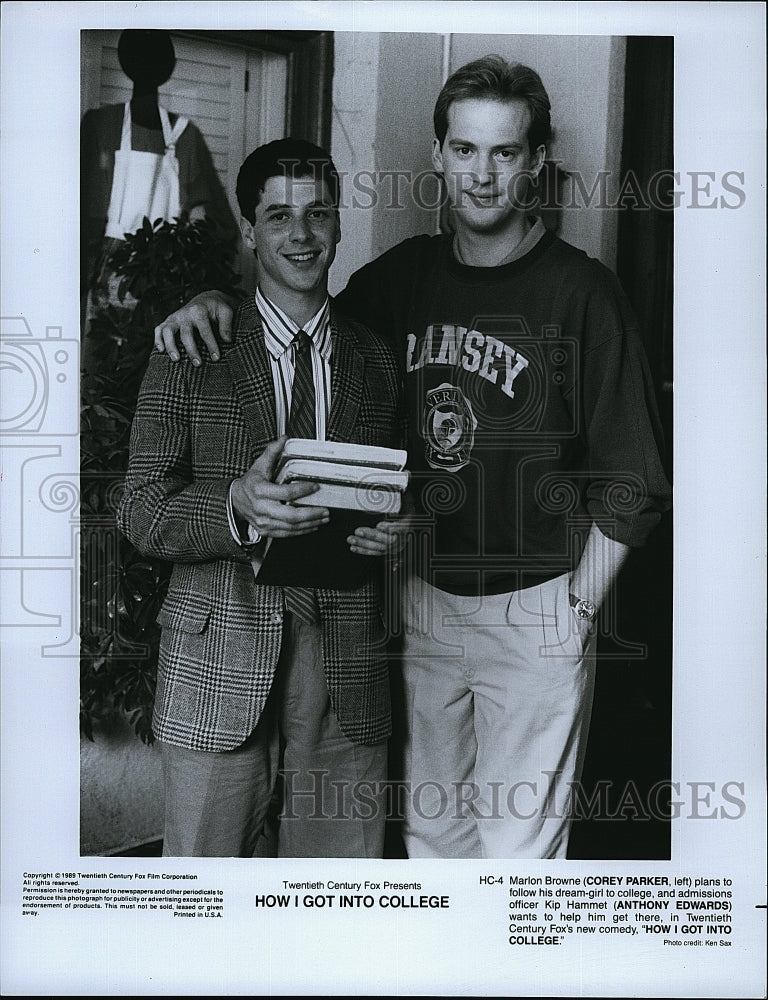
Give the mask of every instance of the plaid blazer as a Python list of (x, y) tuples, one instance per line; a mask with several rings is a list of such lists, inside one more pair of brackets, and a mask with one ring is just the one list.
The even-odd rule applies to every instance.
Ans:
[[(277, 437), (273, 380), (258, 312), (252, 299), (236, 312), (234, 344), (224, 349), (222, 362), (194, 367), (187, 358), (174, 365), (165, 354), (153, 353), (142, 385), (133, 426), (125, 491), (118, 510), (120, 528), (140, 551), (174, 563), (168, 595), (158, 618), (162, 628), (153, 728), (157, 739), (196, 750), (222, 751), (236, 747), (248, 737), (259, 720), (273, 681), (281, 646), (284, 595), (280, 587), (257, 583), (247, 555), (231, 534), (226, 513), (230, 482), (245, 472), (268, 443)], [(352, 591), (318, 590), (324, 664), (331, 701), (343, 733), (355, 743), (373, 744), (390, 733), (389, 687), (383, 618), (374, 582)], [(370, 330), (337, 314), (332, 304), (331, 408), (327, 430), (328, 439), (373, 445), (400, 446), (402, 433), (399, 380), (392, 350)]]

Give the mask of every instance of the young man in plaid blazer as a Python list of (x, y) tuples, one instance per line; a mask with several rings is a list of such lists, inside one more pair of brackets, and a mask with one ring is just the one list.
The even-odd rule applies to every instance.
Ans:
[(165, 856), (251, 856), (262, 852), (264, 819), (282, 781), (284, 800), (277, 847), (279, 856), (382, 856), (385, 812), (383, 802), (390, 711), (384, 628), (376, 581), (380, 555), (394, 536), (337, 511), (293, 504), (318, 488), (309, 484), (277, 485), (271, 480), (285, 433), (382, 447), (401, 445), (400, 391), (394, 356), (378, 335), (338, 314), (327, 295), (327, 276), (339, 238), (338, 177), (328, 153), (310, 143), (282, 139), (253, 152), (237, 177), (244, 240), (257, 256), (258, 290), (236, 313), (236, 338), (218, 365), (172, 364), (165, 353), (152, 356), (142, 387), (132, 433), (129, 468), (119, 514), (120, 527), (140, 551), (174, 563), (168, 595), (160, 615), (162, 633), (153, 728), (162, 753), (166, 792)]

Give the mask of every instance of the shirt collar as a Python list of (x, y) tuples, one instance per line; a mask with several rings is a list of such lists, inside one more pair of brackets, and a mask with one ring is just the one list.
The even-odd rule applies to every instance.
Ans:
[(544, 224), (541, 218), (537, 216), (531, 228), (526, 235), (520, 242), (504, 259), (501, 263), (506, 264), (518, 259), (525, 255), (536, 245), (546, 232)]
[[(546, 234), (546, 229), (541, 218), (536, 216), (529, 230), (523, 238), (496, 266), (503, 266), (519, 259), (529, 252), (539, 241)], [(453, 252), (455, 257), (460, 263), (464, 263), (459, 252), (456, 237), (454, 235), (453, 246)]]
[(331, 350), (330, 321), (330, 301), (327, 296), (321, 307), (302, 328), (273, 302), (266, 297), (257, 285), (255, 296), (256, 305), (263, 323), (266, 347), (275, 359), (279, 358), (290, 346), (297, 332), (301, 329), (309, 336), (318, 352), (324, 360), (329, 361)]

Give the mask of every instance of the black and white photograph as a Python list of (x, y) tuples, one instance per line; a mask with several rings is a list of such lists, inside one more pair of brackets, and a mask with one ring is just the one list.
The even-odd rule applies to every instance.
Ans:
[(765, 990), (764, 526), (765, 12), (759, 4), (350, 4), (3, 4), (2, 546), (3, 746), (3, 991), (9, 995), (303, 995), (762, 996)]
[[(84, 112), (81, 144), (83, 281), (81, 479), (82, 566), (83, 852), (141, 848), (134, 830), (100, 830), (103, 796), (126, 799), (125, 745), (111, 747), (120, 714), (160, 752), (144, 754), (135, 792), (146, 796), (167, 856), (252, 856), (274, 844), (280, 857), (566, 858), (573, 815), (584, 814), (571, 857), (668, 857), (671, 661), (671, 489), (665, 449), (672, 427), (672, 39), (535, 37), (538, 68), (565, 91), (554, 112), (540, 73), (516, 59), (531, 42), (516, 35), (442, 39), (438, 34), (244, 33), (200, 37), (128, 28), (119, 34), (83, 32), (83, 80), (100, 81), (99, 106)], [(406, 449), (409, 481), (396, 516), (321, 505), (307, 483), (275, 483), (282, 437), (310, 439), (358, 443), (360, 464), (373, 466), (368, 446)], [(360, 62), (361, 51), (376, 52), (383, 105), (373, 123), (334, 107), (333, 92)], [(311, 329), (318, 381), (307, 386), (309, 425), (295, 423), (296, 333)], [(255, 149), (226, 111), (276, 96), (273, 129)], [(343, 233), (364, 263), (329, 302), (328, 275)], [(295, 66), (314, 52), (322, 99), (307, 115)], [(320, 689), (299, 705), (296, 736), (283, 702), (293, 703), (291, 675), (303, 692), (318, 648)], [(288, 648), (295, 617), (320, 631), (294, 667)], [(286, 583), (330, 591), (305, 622)], [(634, 732), (630, 751), (611, 762), (604, 743), (618, 732)], [(254, 280), (238, 285), (234, 244), (242, 244)], [(339, 368), (347, 316), (365, 327), (349, 329), (352, 371)], [(639, 305), (633, 307), (607, 268), (619, 262)], [(590, 70), (561, 83), (553, 68), (571, 61)], [(342, 183), (322, 138), (348, 160)], [(345, 119), (348, 148), (333, 137), (334, 113)], [(293, 172), (308, 210), (283, 190)], [(312, 834), (292, 836), (303, 803)], [(645, 345), (636, 315), (642, 306), (654, 339)], [(296, 237), (289, 220), (301, 208), (308, 227)], [(627, 75), (623, 132), (616, 104)], [(134, 132), (158, 151), (131, 149)], [(164, 792), (145, 773), (158, 762)], [(600, 683), (588, 754), (598, 663)], [(112, 792), (115, 754), (123, 777)], [(368, 224), (371, 252), (356, 234)], [(206, 70), (215, 61), (226, 88)], [(399, 90), (383, 89), (398, 72)]]

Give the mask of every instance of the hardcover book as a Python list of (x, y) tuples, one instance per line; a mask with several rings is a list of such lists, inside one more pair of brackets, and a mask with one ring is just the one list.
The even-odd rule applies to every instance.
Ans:
[(296, 502), (301, 505), (323, 506), (364, 511), (381, 515), (398, 513), (401, 508), (402, 493), (408, 485), (409, 473), (404, 469), (407, 453), (401, 450), (344, 443), (303, 439), (289, 439), (286, 443), (277, 465), (275, 481), (280, 484), (301, 481), (317, 482), (320, 488), (317, 492)]

